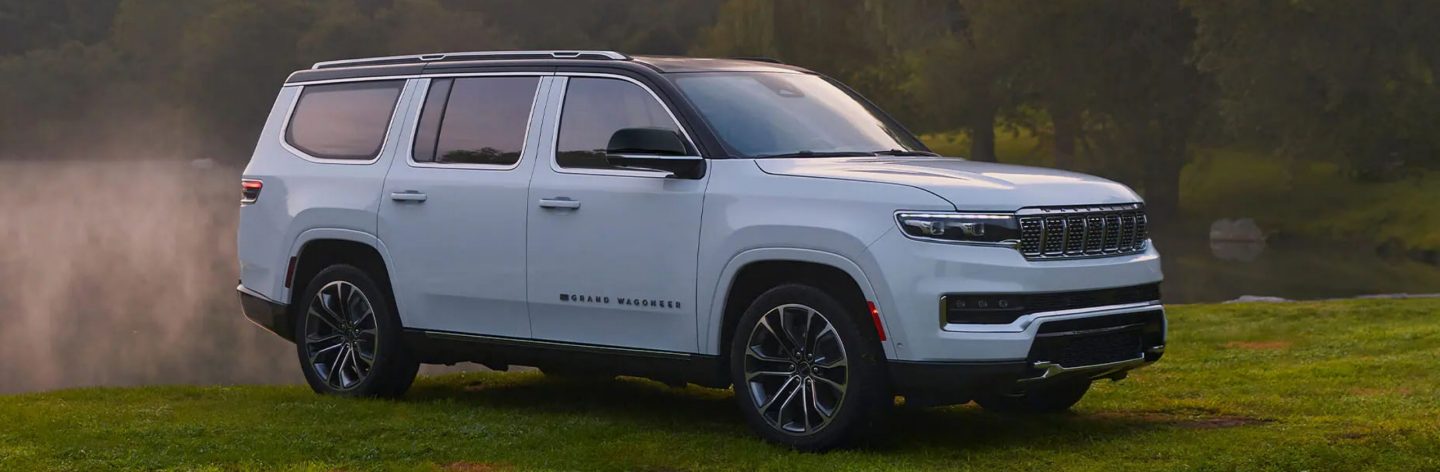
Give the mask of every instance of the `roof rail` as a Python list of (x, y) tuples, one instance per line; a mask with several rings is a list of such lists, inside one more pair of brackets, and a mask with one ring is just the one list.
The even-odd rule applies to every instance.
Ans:
[(737, 57), (733, 57), (730, 59), (762, 62), (778, 64), (785, 64), (784, 62), (778, 59), (768, 57), (758, 56), (741, 56)]
[(529, 51), (492, 51), (456, 52), (364, 58), (318, 62), (310, 69), (320, 69), (346, 67), (409, 64), (449, 61), (523, 59), (581, 59), (604, 60), (629, 60), (629, 56), (612, 51), (576, 50), (533, 50)]

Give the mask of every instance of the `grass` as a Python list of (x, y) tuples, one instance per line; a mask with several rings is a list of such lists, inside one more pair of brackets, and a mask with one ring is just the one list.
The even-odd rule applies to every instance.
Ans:
[[(1382, 246), (1401, 251), (1440, 253), (1440, 204), (1440, 173), (1416, 170), (1402, 179), (1384, 182), (1362, 182), (1348, 177), (1333, 163), (1293, 160), (1266, 153), (1224, 148), (1195, 150), (1196, 156), (1181, 172), (1181, 209), (1187, 220), (1207, 222), (1220, 218), (1255, 218), (1263, 230), (1278, 236), (1359, 242), (1373, 248)], [(1049, 149), (1040, 139), (1030, 134), (1001, 131), (996, 134), (996, 155), (1001, 162), (1043, 166), (1053, 166)], [(936, 133), (920, 136), (933, 150), (947, 156), (969, 155), (969, 140), (963, 133)]]
[(1073, 413), (1053, 417), (1013, 418), (987, 413), (973, 406), (897, 410), (894, 428), (867, 448), (822, 454), (797, 453), (763, 443), (748, 433), (728, 391), (697, 388), (674, 389), (634, 378), (602, 383), (567, 383), (532, 373), (475, 373), (423, 378), (403, 401), (320, 398), (301, 386), (95, 388), (0, 397), (0, 470), (202, 469), (701, 470), (904, 470), (927, 469), (1012, 470), (1437, 470), (1440, 456), (1440, 301), (1432, 299), (1174, 306), (1170, 309), (1171, 345), (1165, 359), (1119, 383), (1100, 383)]

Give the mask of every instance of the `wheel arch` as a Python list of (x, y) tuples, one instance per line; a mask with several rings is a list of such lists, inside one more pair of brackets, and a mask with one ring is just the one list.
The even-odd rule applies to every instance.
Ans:
[[(844, 256), (824, 251), (796, 248), (762, 248), (745, 251), (732, 258), (721, 273), (706, 320), (702, 325), (701, 352), (723, 355), (728, 347), (728, 340), (737, 321), (753, 298), (778, 282), (789, 281), (809, 281), (827, 289), (836, 285), (848, 284), (847, 290), (832, 292), (844, 302), (862, 304), (868, 301), (878, 303), (874, 288), (859, 265)], [(887, 357), (895, 358), (891, 339), (880, 342)], [(880, 310), (880, 327), (889, 336), (891, 323), (885, 322), (886, 312)], [(860, 296), (847, 295), (846, 291)]]
[(379, 287), (390, 294), (392, 309), (398, 310), (394, 288), (390, 275), (390, 262), (388, 253), (379, 239), (367, 233), (353, 230), (320, 228), (304, 231), (296, 240), (290, 254), (294, 265), (293, 274), (286, 279), (290, 280), (285, 298), (291, 304), (296, 303), (295, 297), (303, 292), (308, 281), (327, 266), (344, 263), (356, 266), (371, 276)]

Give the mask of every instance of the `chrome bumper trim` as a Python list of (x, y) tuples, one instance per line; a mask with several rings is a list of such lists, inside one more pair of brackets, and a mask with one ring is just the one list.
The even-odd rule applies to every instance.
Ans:
[(1068, 367), (1048, 361), (1036, 361), (1031, 366), (1044, 372), (1039, 376), (1030, 378), (1020, 379), (1020, 383), (1031, 382), (1050, 379), (1064, 375), (1076, 374), (1086, 376), (1093, 380), (1114, 376), (1121, 373), (1148, 365), (1147, 354), (1159, 354), (1164, 352), (1165, 345), (1151, 346), (1137, 358), (1102, 364), (1073, 367)]

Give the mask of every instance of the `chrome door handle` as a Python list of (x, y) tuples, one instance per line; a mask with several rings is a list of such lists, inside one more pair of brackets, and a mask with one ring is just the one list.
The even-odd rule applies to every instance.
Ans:
[(397, 192), (393, 192), (389, 195), (391, 199), (398, 202), (414, 202), (418, 203), (423, 202), (428, 198), (426, 194), (417, 191), (407, 190), (408, 191)]
[(539, 205), (541, 208), (556, 209), (562, 209), (579, 210), (581, 203), (568, 197), (554, 197), (556, 198), (542, 199), (539, 200)]

